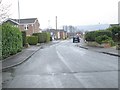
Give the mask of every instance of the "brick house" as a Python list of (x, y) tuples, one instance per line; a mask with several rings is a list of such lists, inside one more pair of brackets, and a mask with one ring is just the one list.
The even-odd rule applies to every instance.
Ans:
[(49, 32), (50, 33), (53, 40), (56, 39), (54, 40), (62, 39), (66, 39), (67, 37), (67, 32), (62, 29), (57, 29), (59, 30), (53, 29), (48, 29), (45, 31), (42, 32)]
[(59, 38), (58, 36), (58, 39), (66, 39), (67, 37), (67, 32), (62, 29), (59, 29), (57, 35), (58, 33)]
[(38, 33), (42, 30), (40, 30), (40, 26), (39, 22), (37, 18), (32, 18), (22, 19), (18, 20), (20, 19), (10, 19), (10, 18), (4, 21), (5, 22), (9, 22), (16, 26), (17, 27), (19, 27), (21, 31), (26, 31), (27, 36), (29, 36), (33, 34), (34, 33)]
[(29, 36), (33, 34), (34, 33), (39, 33), (40, 31), (40, 27), (39, 29), (40, 25), (39, 22), (37, 18), (29, 18), (25, 19), (19, 19), (21, 20), (17, 19), (11, 19), (19, 23), (19, 27), (21, 31), (26, 31), (27, 36)]
[(3, 23), (9, 23), (15, 26), (16, 27), (20, 26), (19, 25), (19, 23), (9, 18), (0, 23), (1, 26)]

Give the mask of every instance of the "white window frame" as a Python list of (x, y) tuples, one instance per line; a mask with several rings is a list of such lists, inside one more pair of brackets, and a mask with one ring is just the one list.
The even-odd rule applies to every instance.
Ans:
[(25, 30), (28, 30), (28, 24), (25, 24), (24, 27)]

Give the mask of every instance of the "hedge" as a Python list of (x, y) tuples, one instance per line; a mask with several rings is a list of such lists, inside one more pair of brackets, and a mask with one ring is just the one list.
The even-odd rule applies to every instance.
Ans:
[(2, 58), (2, 26), (0, 24), (0, 61)]
[(38, 36), (38, 43), (40, 43), (44, 42), (44, 39), (42, 34), (40, 33), (34, 33), (33, 36)]
[(16, 53), (21, 51), (22, 49), (22, 35), (20, 31), (17, 27), (15, 27), (9, 23), (4, 23), (2, 26), (2, 58), (6, 58), (10, 56), (11, 55), (16, 54)]
[(87, 32), (85, 35), (85, 40), (88, 41), (95, 41), (95, 32), (93, 31), (91, 32)]
[(52, 41), (52, 35), (50, 38), (50, 41)]
[(46, 35), (47, 33), (47, 37), (46, 42), (49, 42), (50, 41), (50, 37), (51, 37), (50, 33), (47, 32)]
[(103, 30), (99, 30), (95, 32), (96, 36), (107, 35), (105, 36), (112, 37), (112, 32), (111, 31)]
[(102, 35), (105, 35), (109, 37), (112, 37), (112, 32), (107, 30), (97, 30), (99, 31), (95, 31), (87, 32), (85, 35), (86, 42), (87, 41), (95, 41), (95, 38)]
[(95, 41), (100, 44), (107, 42), (105, 43), (107, 43), (111, 40), (113, 39), (111, 38), (106, 35), (102, 35), (97, 37), (96, 36)]
[(112, 39), (115, 41), (119, 42), (120, 40), (120, 26), (113, 26), (115, 27), (111, 27), (106, 30), (113, 32), (112, 33)]
[(26, 31), (22, 31), (22, 36), (23, 46), (25, 46), (27, 42), (26, 39), (27, 39), (26, 36)]
[(38, 42), (38, 36), (27, 36), (27, 43), (31, 45), (36, 45)]
[(44, 33), (35, 33), (32, 35), (37, 36), (38, 36), (38, 43), (45, 43), (50, 41), (50, 33), (42, 32)]

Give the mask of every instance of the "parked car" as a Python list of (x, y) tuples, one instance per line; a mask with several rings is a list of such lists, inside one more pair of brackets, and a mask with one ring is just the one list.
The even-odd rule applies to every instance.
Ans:
[(73, 43), (78, 42), (79, 43), (80, 42), (80, 38), (78, 36), (74, 36), (73, 39)]

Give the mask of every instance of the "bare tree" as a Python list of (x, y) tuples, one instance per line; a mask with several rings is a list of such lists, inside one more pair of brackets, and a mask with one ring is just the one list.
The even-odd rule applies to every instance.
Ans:
[(0, 23), (5, 19), (9, 17), (9, 13), (8, 15), (10, 5), (4, 5), (2, 4), (2, 0), (0, 0)]

